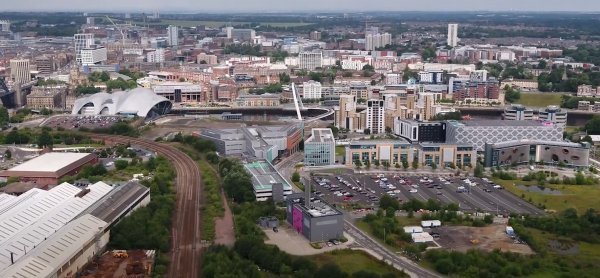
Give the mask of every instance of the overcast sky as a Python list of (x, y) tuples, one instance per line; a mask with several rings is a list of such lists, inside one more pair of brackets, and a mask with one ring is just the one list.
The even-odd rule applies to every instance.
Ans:
[(600, 11), (600, 0), (594, 0), (0, 0), (0, 5), (4, 11), (85, 11), (146, 12), (150, 11), (199, 13), (206, 12), (266, 12), (289, 11), (484, 11)]

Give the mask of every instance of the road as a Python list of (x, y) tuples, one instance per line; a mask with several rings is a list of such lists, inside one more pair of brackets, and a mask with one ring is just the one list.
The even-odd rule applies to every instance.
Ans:
[(441, 276), (418, 265), (406, 258), (398, 255), (388, 249), (355, 226), (352, 222), (347, 213), (345, 213), (345, 223), (344, 227), (346, 232), (352, 236), (357, 244), (376, 253), (379, 256), (389, 263), (393, 264), (394, 267), (403, 269), (406, 273), (412, 277), (417, 277), (421, 278), (426, 277), (441, 277)]
[(138, 145), (164, 156), (173, 163), (176, 173), (176, 206), (173, 215), (173, 219), (171, 231), (172, 245), (170, 264), (167, 277), (186, 277), (194, 278), (199, 277), (199, 266), (201, 251), (200, 223), (201, 181), (200, 173), (195, 161), (185, 154), (173, 147), (145, 139), (111, 135), (91, 134), (90, 137), (96, 140), (103, 140), (107, 145), (114, 144), (127, 144)]

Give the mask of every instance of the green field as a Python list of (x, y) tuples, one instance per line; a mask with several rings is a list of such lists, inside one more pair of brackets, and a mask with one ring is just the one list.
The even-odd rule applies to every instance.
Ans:
[(560, 105), (561, 101), (561, 96), (564, 94), (558, 93), (521, 93), (521, 98), (515, 103), (521, 104), (525, 106), (532, 107), (545, 107), (549, 105)]
[(336, 156), (345, 156), (345, 147), (343, 146), (336, 146), (335, 149)]
[[(185, 20), (162, 20), (159, 22), (151, 22), (145, 24), (154, 25), (174, 25), (182, 27), (192, 27), (200, 25), (204, 25), (208, 27), (215, 28), (223, 27), (227, 25), (235, 26), (236, 25), (241, 25), (250, 24), (251, 22), (217, 21), (207, 21)], [(295, 27), (312, 25), (314, 23), (289, 22), (260, 22), (261, 25), (269, 26), (274, 27)], [(146, 23), (140, 22), (133, 22), (139, 25), (143, 25)]]
[(600, 185), (554, 185), (546, 184), (545, 187), (561, 191), (562, 195), (554, 195), (532, 192), (528, 192), (519, 188), (514, 184), (532, 184), (531, 182), (515, 181), (509, 181), (494, 179), (495, 182), (501, 185), (507, 190), (520, 197), (522, 197), (527, 200), (536, 205), (541, 204), (545, 205), (548, 210), (562, 211), (568, 208), (574, 208), (580, 213), (582, 213), (589, 208), (595, 208), (596, 210), (600, 210)]
[[(334, 251), (308, 257), (319, 267), (327, 263), (333, 263), (337, 265), (345, 272), (349, 274), (364, 270), (382, 275), (390, 273), (398, 274), (400, 272), (387, 264), (372, 257), (368, 254), (362, 251), (348, 250), (336, 250)], [(406, 275), (404, 276), (396, 276), (399, 277), (409, 277)]]

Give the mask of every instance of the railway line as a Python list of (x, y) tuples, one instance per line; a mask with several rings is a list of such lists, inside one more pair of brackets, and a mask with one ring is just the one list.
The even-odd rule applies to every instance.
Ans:
[(166, 157), (173, 165), (177, 174), (175, 186), (176, 190), (176, 202), (171, 231), (171, 251), (170, 266), (168, 272), (168, 277), (199, 277), (199, 263), (201, 252), (200, 222), (201, 179), (199, 170), (195, 161), (185, 154), (173, 147), (158, 143), (145, 139), (112, 135), (93, 134), (89, 136), (96, 140), (103, 140), (107, 145), (114, 144), (125, 144), (129, 143), (146, 148)]

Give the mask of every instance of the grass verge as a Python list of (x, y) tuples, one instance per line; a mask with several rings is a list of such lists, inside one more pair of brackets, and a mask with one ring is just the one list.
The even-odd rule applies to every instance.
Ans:
[(521, 93), (521, 97), (516, 103), (531, 107), (545, 107), (549, 105), (560, 105), (561, 101), (561, 96), (564, 94), (558, 93)]
[(328, 263), (333, 263), (337, 265), (345, 272), (351, 274), (362, 270), (366, 270), (381, 275), (394, 274), (398, 277), (409, 277), (405, 274), (400, 272), (382, 261), (377, 260), (365, 252), (357, 250), (334, 250), (334, 251), (316, 255), (309, 257), (319, 267)]
[(202, 239), (212, 241), (215, 237), (215, 218), (223, 216), (224, 210), (221, 198), (220, 189), (220, 181), (215, 171), (209, 163), (203, 160), (198, 163), (202, 178), (203, 188), (206, 200), (205, 205), (201, 207), (202, 213)]

